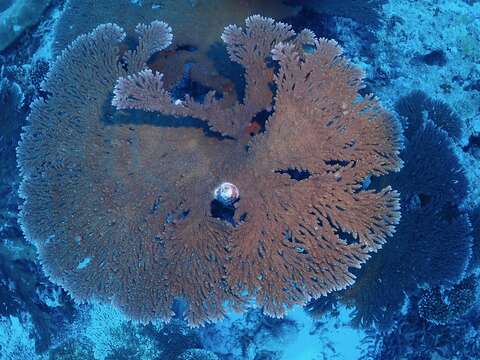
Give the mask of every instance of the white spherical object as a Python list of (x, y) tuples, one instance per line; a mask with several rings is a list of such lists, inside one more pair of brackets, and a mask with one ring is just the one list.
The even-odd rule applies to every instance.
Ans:
[(214, 191), (214, 198), (221, 203), (226, 206), (228, 206), (234, 203), (239, 197), (239, 190), (236, 185), (233, 184), (228, 182), (224, 182), (219, 185)]

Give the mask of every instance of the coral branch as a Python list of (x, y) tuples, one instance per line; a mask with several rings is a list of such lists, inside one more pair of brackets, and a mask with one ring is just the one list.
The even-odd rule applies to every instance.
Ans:
[[(171, 38), (169, 26), (161, 22), (136, 27), (141, 38), (137, 50), (121, 53), (125, 34), (117, 25), (107, 24), (79, 38), (60, 57), (48, 77), (45, 88), (52, 96), (34, 104), (28, 127), (17, 152), (23, 178), (21, 193), (26, 200), (21, 214), (25, 234), (36, 244), (46, 272), (58, 283), (63, 285), (77, 300), (96, 298), (113, 303), (135, 319), (170, 319), (172, 302), (182, 297), (188, 305), (186, 319), (195, 326), (224, 317), (226, 305), (241, 311), (246, 299), (254, 297), (265, 313), (280, 317), (291, 306), (349, 286), (356, 281), (351, 269), (359, 267), (392, 235), (399, 218), (399, 194), (388, 187), (375, 191), (361, 187), (367, 176), (385, 174), (402, 166), (399, 157), (400, 137), (397, 125), (373, 97), (359, 97), (362, 74), (343, 57), (340, 49), (333, 40), (319, 39), (308, 29), (296, 35), (290, 26), (258, 15), (247, 18), (245, 29), (228, 25), (222, 36), (232, 60), (245, 67), (246, 88), (244, 100), (232, 104), (210, 91), (201, 102), (187, 95), (184, 99), (174, 99), (164, 84), (163, 75), (146, 68), (148, 57), (169, 45)], [(259, 114), (269, 116), (264, 130), (251, 136), (245, 130)], [(137, 109), (145, 112), (113, 112), (104, 106), (114, 88), (113, 105), (120, 109)], [(218, 189), (221, 185), (230, 184), (221, 197)]]

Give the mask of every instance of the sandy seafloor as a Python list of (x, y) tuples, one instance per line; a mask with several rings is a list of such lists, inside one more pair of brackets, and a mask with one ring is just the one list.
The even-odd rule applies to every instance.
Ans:
[[(478, 289), (474, 286), (464, 310), (448, 319), (435, 317), (421, 316), (415, 303), (429, 284), (419, 284), (415, 292), (405, 291), (404, 301), (392, 327), (385, 331), (374, 324), (360, 325), (351, 322), (355, 313), (354, 303), (334, 300), (331, 306), (316, 305), (320, 310), (296, 307), (283, 319), (272, 319), (262, 315), (260, 309), (253, 309), (242, 315), (230, 313), (225, 320), (197, 329), (190, 329), (181, 319), (175, 319), (169, 324), (156, 323), (144, 325), (131, 322), (110, 305), (93, 303), (77, 304), (60, 288), (50, 282), (43, 274), (32, 245), (25, 241), (16, 220), (17, 208), (21, 200), (16, 195), (19, 179), (15, 165), (15, 148), (20, 126), (24, 124), (32, 98), (42, 95), (38, 85), (53, 59), (52, 50), (54, 24), (62, 16), (63, 0), (52, 0), (47, 6), (27, 5), (35, 13), (16, 18), (15, 11), (21, 12), (22, 3), (38, 3), (42, 1), (12, 0), (0, 2), (0, 39), (4, 47), (0, 54), (0, 125), (1, 137), (0, 182), (0, 359), (165, 359), (230, 360), (419, 359), (480, 359), (480, 317), (477, 303)], [(463, 124), (463, 132), (449, 147), (458, 160), (468, 180), (468, 194), (458, 206), (458, 210), (468, 214), (473, 225), (470, 236), (475, 257), (475, 243), (480, 236), (476, 211), (480, 201), (480, 0), (387, 0), (370, 4), (376, 13), (374, 21), (350, 12), (356, 9), (355, 5), (334, 5), (330, 0), (323, 6), (314, 6), (296, 16), (295, 21), (308, 27), (317, 26), (340, 43), (351, 60), (365, 70), (367, 87), (379, 97), (386, 108), (394, 112), (398, 98), (420, 89), (429, 96), (450, 106)], [(1, 37), (10, 32), (18, 33), (13, 39), (4, 42)], [(470, 269), (469, 274), (476, 279), (476, 270)], [(447, 250), (444, 267), (449, 262)], [(433, 237), (430, 246), (437, 247)], [(192, 12), (197, 3), (192, 1)]]

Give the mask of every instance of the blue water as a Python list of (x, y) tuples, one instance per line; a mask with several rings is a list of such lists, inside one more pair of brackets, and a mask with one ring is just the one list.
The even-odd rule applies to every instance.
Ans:
[(0, 0), (0, 359), (316, 360), (333, 359), (480, 359), (480, 45), (480, 2), (475, 0), (344, 0), (267, 0), (253, 1), (215, 0)]

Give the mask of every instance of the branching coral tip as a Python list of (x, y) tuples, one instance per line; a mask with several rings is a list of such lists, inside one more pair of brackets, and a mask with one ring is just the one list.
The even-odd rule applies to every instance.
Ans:
[(225, 206), (227, 206), (231, 205), (236, 201), (238, 200), (239, 196), (239, 190), (236, 185), (233, 184), (228, 182), (222, 182), (214, 191), (214, 198)]

